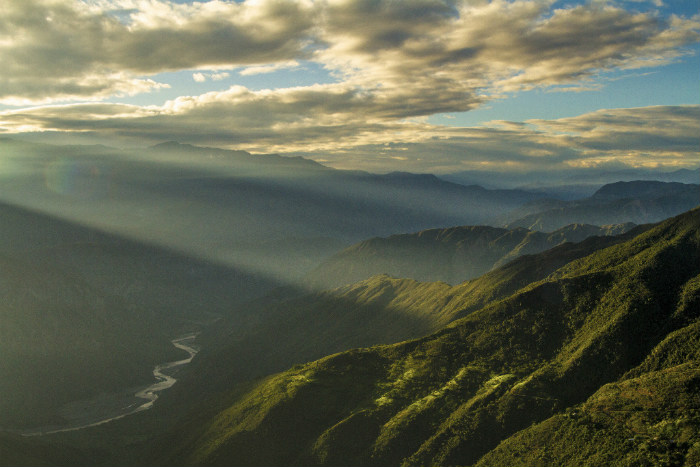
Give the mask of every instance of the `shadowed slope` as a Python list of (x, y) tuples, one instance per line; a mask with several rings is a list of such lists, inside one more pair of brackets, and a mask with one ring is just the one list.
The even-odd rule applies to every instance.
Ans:
[(632, 228), (634, 224), (619, 224), (600, 227), (582, 224), (572, 224), (551, 233), (545, 233), (519, 228), (511, 230), (485, 226), (469, 226), (427, 230), (412, 234), (394, 235), (387, 238), (374, 238), (349, 247), (325, 261), (307, 276), (307, 280), (314, 288), (329, 288), (356, 282), (378, 274), (386, 274), (396, 277), (410, 278), (422, 281), (443, 281), (454, 285), (477, 277), (496, 267), (525, 254), (535, 254), (566, 242), (579, 242), (590, 236), (604, 236), (621, 234)]
[[(482, 307), (492, 301), (503, 298), (532, 282), (542, 279), (571, 260), (585, 256), (599, 249), (627, 240), (651, 226), (640, 226), (623, 236), (592, 237), (578, 244), (567, 243), (536, 255), (525, 255), (478, 278), (453, 287), (441, 282), (425, 283), (409, 279), (398, 279), (382, 275), (332, 290), (301, 295), (291, 299), (266, 298), (249, 304), (233, 321), (225, 319), (199, 337), (204, 349), (187, 372), (193, 375), (171, 391), (165, 398), (191, 396), (202, 391), (223, 390), (233, 382), (238, 382), (280, 371), (294, 364), (308, 361), (349, 348), (391, 343), (422, 336), (437, 331), (452, 321)], [(206, 388), (198, 387), (201, 380), (209, 381)]]
[(36, 438), (25, 438), (18, 435), (8, 433), (0, 432), (0, 464), (9, 466), (20, 467), (40, 467), (86, 465), (90, 462), (89, 456), (73, 448), (62, 446), (57, 446), (43, 441)]
[(170, 251), (130, 240), (14, 206), (0, 204), (0, 355), (0, 428), (25, 428), (43, 425), (62, 425), (65, 421), (55, 413), (58, 408), (67, 402), (151, 382), (153, 365), (180, 357), (170, 342), (173, 337), (230, 310), (231, 304), (260, 293), (272, 284), (253, 275), (201, 261)]

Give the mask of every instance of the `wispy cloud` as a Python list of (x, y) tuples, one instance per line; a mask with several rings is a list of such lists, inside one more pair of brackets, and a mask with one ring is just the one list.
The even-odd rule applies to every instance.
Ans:
[(221, 72), (209, 73), (197, 72), (192, 75), (194, 81), (200, 83), (208, 81), (206, 80), (219, 81), (224, 80), (231, 75), (227, 72)]
[[(697, 165), (700, 124), (700, 106), (674, 106), (603, 110), (572, 118), (518, 122), (497, 122), (485, 127), (464, 128), (433, 125), (424, 123), (391, 121), (363, 116), (351, 118), (352, 110), (335, 115), (332, 110), (369, 107), (351, 90), (328, 85), (284, 91), (283, 96), (271, 91), (253, 92), (241, 87), (231, 89), (225, 93), (211, 93), (195, 98), (180, 98), (160, 107), (144, 107), (115, 104), (88, 104), (39, 107), (21, 111), (0, 112), (0, 126), (7, 132), (57, 131), (106, 136), (110, 138), (154, 143), (173, 138), (181, 142), (246, 149), (255, 152), (278, 152), (302, 155), (323, 161), (334, 167), (382, 171), (401, 170), (443, 173), (469, 169), (510, 170), (552, 170), (576, 167), (589, 167), (613, 163), (638, 167), (680, 167)], [(298, 111), (303, 108), (316, 109), (325, 118), (312, 121)]]
[(259, 74), (264, 74), (286, 69), (291, 69), (299, 67), (299, 62), (295, 60), (273, 64), (267, 65), (253, 66), (247, 67), (243, 69), (238, 72), (240, 75), (247, 76)]

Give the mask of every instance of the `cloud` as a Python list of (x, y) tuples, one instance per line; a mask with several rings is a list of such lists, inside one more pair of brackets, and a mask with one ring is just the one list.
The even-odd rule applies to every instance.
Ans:
[(291, 69), (299, 67), (299, 62), (293, 60), (291, 61), (268, 65), (254, 66), (248, 67), (240, 71), (239, 70), (239, 74), (245, 76), (270, 73), (281, 70), (286, 69)]
[(240, 86), (195, 97), (180, 97), (161, 106), (140, 106), (102, 103), (49, 106), (0, 112), (0, 133), (57, 132), (101, 136), (110, 140), (146, 145), (174, 139), (184, 143), (245, 149), (254, 152), (276, 152), (300, 155), (326, 161), (334, 167), (383, 171), (402, 170), (439, 173), (471, 169), (510, 170), (548, 170), (618, 163), (634, 166), (684, 167), (697, 165), (700, 106), (673, 106), (602, 110), (571, 118), (517, 122), (496, 121), (485, 127), (461, 128), (384, 118), (384, 108), (371, 102), (372, 98), (342, 83), (278, 90), (253, 91)]
[(209, 78), (213, 80), (214, 81), (220, 81), (225, 79), (229, 77), (231, 75), (227, 72), (216, 72), (218, 73), (213, 73), (209, 74)]
[(181, 5), (159, 0), (99, 1), (4, 0), (0, 6), (0, 62), (3, 66), (0, 82), (0, 102), (13, 104), (21, 101), (41, 103), (60, 100), (93, 99), (115, 95), (149, 91), (165, 86), (146, 78), (159, 72), (186, 69), (217, 68), (284, 61), (304, 55), (310, 39), (308, 30), (313, 25), (306, 11), (309, 7), (306, 3), (265, 0), (241, 3), (214, 1)]
[(386, 118), (408, 118), (446, 111), (466, 111), (501, 93), (537, 87), (588, 88), (599, 73), (614, 69), (647, 67), (668, 63), (684, 53), (682, 46), (699, 40), (699, 20), (677, 17), (665, 19), (653, 13), (635, 13), (602, 1), (555, 9), (553, 0), (408, 0), (401, 2), (385, 0), (258, 0), (239, 3), (220, 0), (182, 4), (161, 0), (4, 0), (0, 6), (0, 61), (4, 66), (0, 81), (0, 103), (11, 103), (91, 99), (153, 91), (166, 86), (149, 78), (163, 71), (243, 68), (241, 75), (268, 72), (295, 65), (301, 59), (314, 60), (332, 72), (338, 80), (372, 96), (377, 105), (386, 105)]
[(246, 76), (298, 66), (299, 59), (314, 61), (333, 73), (335, 83), (254, 91), (241, 86), (195, 96), (182, 96), (155, 107), (91, 102), (0, 111), (0, 133), (61, 132), (144, 145), (169, 140), (266, 152), (297, 153), (325, 160), (337, 167), (444, 172), (470, 168), (519, 169), (607, 164), (614, 160), (631, 165), (687, 165), (697, 159), (698, 106), (605, 110), (568, 119), (496, 122), (490, 127), (456, 128), (426, 124), (422, 118), (433, 114), (468, 111), (508, 92), (537, 88), (552, 90), (597, 88), (597, 75), (612, 70), (641, 68), (667, 63), (686, 53), (682, 47), (700, 39), (698, 19), (633, 12), (602, 1), (556, 9), (552, 0), (406, 0), (402, 2), (354, 0), (262, 0), (239, 3), (216, 0), (182, 5), (160, 0), (6, 0), (0, 4), (0, 103), (22, 105), (73, 100), (86, 101), (153, 91), (167, 86), (151, 77), (166, 70), (191, 70), (194, 82), (228, 79), (230, 69)]
[(193, 81), (201, 83), (206, 81), (209, 79), (215, 81), (220, 81), (226, 79), (231, 75), (227, 72), (223, 72), (207, 73), (197, 72), (193, 74)]
[(552, 1), (499, 0), (467, 2), (411, 1), (407, 8), (404, 2), (331, 1), (322, 37), (329, 47), (316, 51), (318, 59), (340, 73), (347, 82), (356, 83), (359, 87), (380, 92), (385, 99), (411, 102), (416, 116), (432, 113), (431, 103), (441, 99), (452, 102), (452, 111), (471, 110), (475, 102), (508, 92), (557, 86), (561, 89), (591, 88), (597, 86), (590, 81), (602, 72), (624, 68), (635, 68), (665, 64), (684, 53), (679, 47), (699, 39), (697, 19), (672, 18), (667, 21), (650, 13), (636, 13), (600, 3), (592, 3), (561, 9), (551, 9)]
[(698, 134), (700, 134), (700, 106), (656, 106), (640, 109), (626, 109), (602, 110), (573, 118), (568, 118), (551, 121), (535, 120), (527, 122), (537, 128), (553, 135), (568, 135), (572, 143), (594, 159), (643, 160), (648, 164), (676, 161), (683, 158), (689, 161), (698, 157)]

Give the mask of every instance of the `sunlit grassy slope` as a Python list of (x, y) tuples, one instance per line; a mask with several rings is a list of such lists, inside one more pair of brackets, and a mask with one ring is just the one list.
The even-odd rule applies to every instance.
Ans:
[[(528, 284), (541, 279), (573, 259), (587, 255), (598, 249), (622, 242), (650, 227), (641, 226), (623, 236), (592, 237), (578, 244), (567, 243), (540, 254), (523, 256), (478, 278), (453, 286), (440, 282), (421, 282), (411, 279), (394, 278), (384, 274), (331, 290), (306, 294), (290, 299), (269, 298), (248, 304), (245, 313), (232, 320), (224, 319), (199, 338), (204, 350), (187, 371), (192, 374), (166, 395), (166, 399), (185, 393), (183, 400), (201, 392), (223, 390), (233, 382), (238, 382), (280, 371), (296, 363), (305, 362), (350, 348), (393, 343), (435, 332), (454, 320), (480, 308), (491, 301), (505, 297)], [(201, 388), (201, 380), (207, 380), (206, 388)]]
[[(211, 417), (193, 419), (175, 436), (179, 444), (165, 461), (220, 465), (475, 465), (658, 465), (669, 458), (678, 465), (691, 465), (698, 456), (698, 382), (698, 324), (700, 316), (700, 213), (697, 209), (658, 225), (628, 240), (564, 262), (553, 269), (540, 268), (541, 276), (512, 294), (507, 286), (479, 309), (430, 336), (398, 344), (343, 352), (267, 377), (250, 388), (231, 392), (223, 409)], [(534, 255), (535, 264), (549, 262)]]

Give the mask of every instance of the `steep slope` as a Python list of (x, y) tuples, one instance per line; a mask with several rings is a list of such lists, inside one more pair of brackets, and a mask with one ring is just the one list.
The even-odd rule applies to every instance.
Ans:
[(590, 236), (618, 235), (632, 228), (634, 224), (618, 224), (599, 227), (585, 224), (571, 224), (549, 234), (520, 228), (511, 230), (485, 226), (467, 226), (444, 229), (431, 229), (412, 234), (395, 235), (385, 238), (374, 238), (351, 246), (331, 257), (310, 273), (306, 278), (311, 287), (322, 289), (353, 283), (378, 274), (386, 274), (396, 277), (409, 278), (421, 281), (440, 281), (455, 284), (474, 278), (521, 255), (538, 253), (565, 242), (579, 242)]
[(198, 260), (170, 251), (6, 204), (0, 204), (0, 355), (0, 428), (27, 428), (46, 425), (61, 425), (66, 421), (55, 413), (64, 403), (152, 382), (152, 369), (155, 364), (178, 358), (181, 354), (170, 343), (171, 338), (231, 311), (232, 305), (271, 287), (270, 283), (254, 275)]
[[(104, 293), (120, 297), (132, 306), (178, 315), (189, 314), (188, 319), (196, 319), (198, 315), (206, 316), (231, 310), (231, 303), (236, 304), (258, 296), (276, 284), (258, 275), (198, 259), (147, 243), (133, 240), (31, 210), (0, 202), (0, 254), (21, 262), (63, 270)], [(222, 301), (229, 303), (223, 307)]]
[(644, 361), (617, 381), (603, 386), (582, 404), (569, 409), (512, 436), (479, 461), (479, 466), (596, 465), (696, 465), (700, 460), (700, 323), (697, 318), (700, 307), (700, 275), (687, 282), (680, 294), (676, 316), (688, 324), (672, 332), (653, 349)]
[[(610, 407), (621, 411), (607, 424), (647, 424), (658, 420), (672, 422), (668, 430), (680, 430), (668, 455), (681, 456), (681, 464), (696, 457), (698, 420), (693, 415), (698, 408), (696, 376), (683, 370), (697, 367), (698, 284), (700, 273), (700, 211), (695, 210), (665, 222), (629, 240), (566, 263), (543, 280), (531, 284), (512, 295), (471, 314), (428, 337), (399, 344), (344, 352), (266, 378), (250, 388), (229, 394), (226, 408), (204, 423), (190, 424), (178, 440), (182, 445), (173, 458), (193, 464), (220, 465), (472, 465), (500, 452), (498, 459), (516, 459), (515, 447), (535, 450), (543, 441), (520, 430), (544, 430), (549, 425), (578, 417), (571, 411), (599, 407), (598, 418)], [(623, 453), (590, 433), (597, 452), (592, 458), (617, 462), (626, 459), (652, 463), (659, 450), (633, 447)], [(636, 417), (623, 414), (638, 404), (648, 404), (650, 410)], [(565, 452), (564, 439), (554, 437)], [(580, 427), (589, 429), (593, 426), (581, 420)], [(664, 427), (653, 425), (648, 434)], [(687, 408), (690, 416), (678, 415)], [(634, 457), (626, 456), (634, 448)]]
[[(590, 254), (596, 250), (628, 240), (651, 226), (639, 226), (622, 236), (591, 237), (580, 243), (566, 243), (540, 254), (522, 256), (478, 278), (453, 287), (441, 282), (425, 283), (409, 279), (398, 279), (382, 275), (332, 290), (304, 294), (291, 298), (272, 296), (251, 303), (234, 320), (225, 318), (203, 333), (199, 339), (203, 349), (196, 360), (184, 371), (190, 375), (163, 397), (164, 404), (174, 399), (180, 404), (197, 394), (224, 390), (234, 382), (241, 382), (285, 369), (292, 365), (351, 348), (392, 343), (429, 334), (493, 301), (507, 296), (530, 283), (542, 279), (570, 261)], [(204, 389), (199, 382), (204, 380), (208, 382)]]
[(619, 182), (603, 186), (590, 197), (574, 201), (536, 201), (512, 212), (504, 223), (507, 228), (522, 227), (535, 230), (551, 231), (572, 223), (587, 223), (597, 225), (625, 222), (640, 224), (659, 221), (679, 214), (695, 207), (700, 203), (700, 185), (653, 181), (633, 181), (631, 182)]
[(127, 387), (149, 382), (152, 365), (175, 356), (166, 333), (161, 331), (152, 317), (128, 306), (123, 300), (95, 289), (68, 272), (45, 265), (33, 265), (0, 256), (0, 276), (3, 298), (0, 308), (0, 352), (3, 357), (0, 363), (0, 417), (2, 428), (62, 424), (55, 412), (62, 404), (116, 387)]
[[(0, 429), (63, 423), (54, 413), (65, 402), (151, 379), (153, 364), (171, 359), (173, 348), (169, 341), (174, 335), (225, 314), (236, 314), (239, 305), (281, 284), (294, 281), (321, 258), (353, 239), (390, 232), (463, 222), (514, 207), (534, 197), (522, 192), (494, 191), (452, 184), (428, 175), (400, 174), (377, 175), (361, 172), (337, 171), (304, 159), (201, 148), (170, 143), (143, 150), (121, 150), (100, 146), (63, 146), (28, 143), (0, 138), (3, 166), (0, 176), (0, 284), (3, 294), (0, 328), (0, 372)], [(227, 326), (238, 327), (236, 316), (227, 317)], [(421, 334), (393, 335), (389, 342)]]

